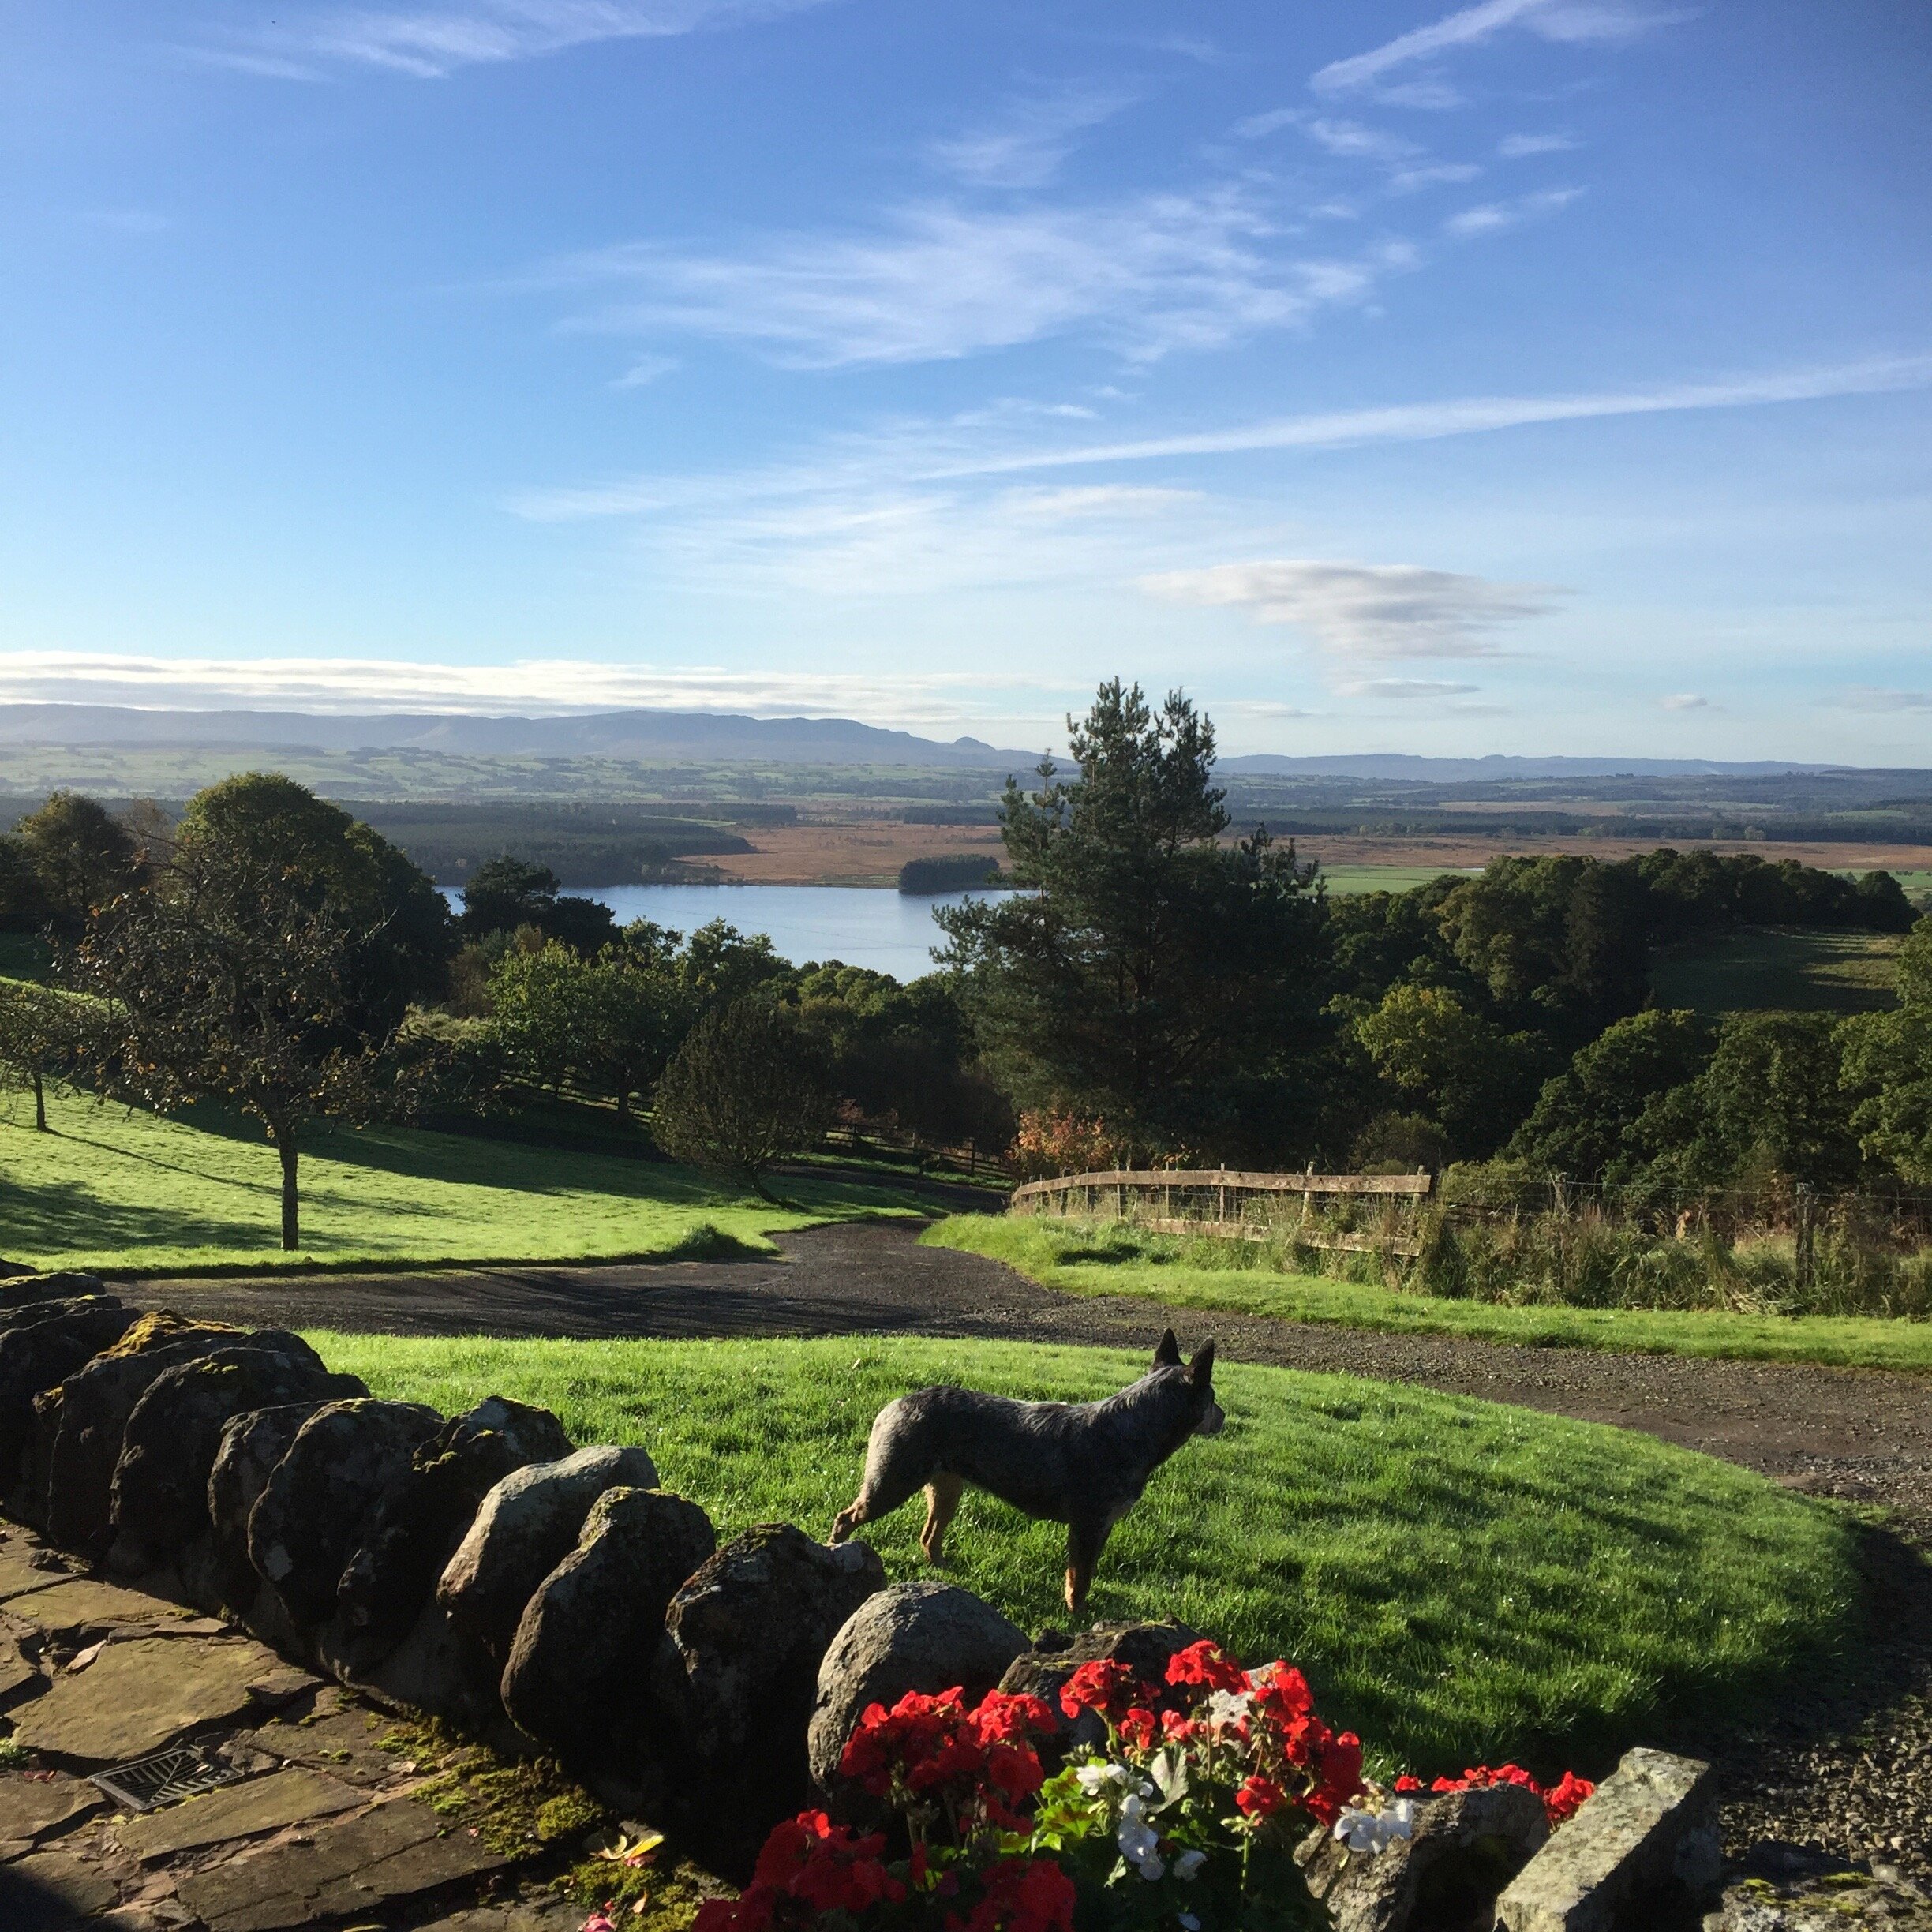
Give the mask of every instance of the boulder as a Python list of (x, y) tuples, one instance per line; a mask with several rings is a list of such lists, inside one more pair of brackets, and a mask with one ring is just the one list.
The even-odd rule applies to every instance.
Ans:
[(32, 1430), (34, 1398), (43, 1390), (52, 1387), (123, 1335), (136, 1321), (137, 1314), (109, 1297), (80, 1298), (47, 1305), (45, 1318), (0, 1330), (0, 1493), (16, 1487), (22, 1453)]
[(839, 1630), (821, 1662), (807, 1735), (808, 1760), (813, 1782), (846, 1816), (857, 1815), (859, 1796), (839, 1775), (840, 1758), (861, 1714), (874, 1702), (890, 1706), (910, 1690), (933, 1694), (958, 1686), (970, 1703), (994, 1687), (1029, 1643), (1023, 1631), (991, 1606), (963, 1589), (932, 1580), (893, 1584), (866, 1600)]
[(209, 1475), (205, 1496), (212, 1549), (213, 1583), (223, 1604), (245, 1617), (265, 1587), (248, 1553), (249, 1518), (275, 1466), (282, 1460), (302, 1425), (323, 1404), (318, 1402), (273, 1406), (237, 1415), (223, 1425)]
[(161, 1556), (184, 1548), (208, 1528), (208, 1481), (227, 1423), (238, 1414), (271, 1407), (365, 1396), (368, 1390), (357, 1377), (329, 1374), (305, 1343), (296, 1355), (266, 1336), (249, 1336), (243, 1345), (221, 1347), (163, 1370), (139, 1396), (127, 1417), (110, 1492), (110, 1521), (117, 1534), (116, 1567), (132, 1574)]
[(384, 1494), (369, 1534), (343, 1567), (337, 1595), (337, 1620), (328, 1649), (350, 1671), (366, 1668), (402, 1641), (434, 1592), (441, 1573), (470, 1526), (484, 1496), (514, 1470), (568, 1456), (571, 1447), (561, 1425), (550, 1412), (492, 1395), (463, 1416), (452, 1419), (415, 1451), (409, 1470)]
[(1354, 1852), (1319, 1829), (1297, 1851), (1311, 1893), (1326, 1906), (1336, 1932), (1427, 1932), (1430, 1927), (1491, 1925), (1497, 1896), (1549, 1838), (1549, 1828), (1541, 1799), (1520, 1786), (1505, 1784), (1440, 1795), (1418, 1804), (1412, 1835), (1375, 1852)]
[(442, 1427), (443, 1417), (424, 1405), (358, 1398), (324, 1404), (305, 1421), (269, 1477), (249, 1517), (248, 1548), (252, 1567), (276, 1593), (297, 1630), (313, 1633), (331, 1617), (343, 1569), (367, 1533), (380, 1499), (410, 1469), (414, 1451)]
[(624, 1487), (605, 1491), (592, 1506), (576, 1547), (537, 1587), (521, 1617), (500, 1683), (503, 1705), (522, 1731), (555, 1751), (566, 1765), (599, 1769), (606, 1761), (633, 1780), (648, 1775), (663, 1742), (650, 1705), (650, 1665), (665, 1638), (665, 1613), (674, 1595), (716, 1552), (713, 1524), (699, 1506), (669, 1492)]
[(62, 1300), (101, 1296), (107, 1292), (103, 1279), (97, 1275), (75, 1271), (58, 1271), (43, 1273), (17, 1264), (0, 1263), (0, 1309), (9, 1309), (17, 1306)]
[(684, 1824), (709, 1856), (733, 1875), (747, 1870), (772, 1825), (812, 1802), (805, 1740), (821, 1664), (834, 1636), (863, 1602), (886, 1586), (878, 1555), (863, 1543), (822, 1545), (788, 1523), (756, 1526), (717, 1552), (676, 1593), (665, 1614), (668, 1642), (658, 1653), (651, 1687), (660, 1714), (680, 1735), (680, 1768), (691, 1776), (676, 1793)]
[[(187, 1321), (163, 1312), (144, 1315), (114, 1345), (35, 1402), (36, 1421), (23, 1474), (23, 1489), (44, 1470), (44, 1526), (52, 1538), (70, 1548), (98, 1555), (110, 1540), (112, 1485), (129, 1417), (150, 1385), (170, 1368), (242, 1342), (242, 1333), (225, 1325)], [(260, 1345), (320, 1364), (298, 1337), (272, 1331), (257, 1339)]]
[[(1095, 1625), (1069, 1638), (1057, 1632), (1043, 1633), (1032, 1649), (1014, 1659), (998, 1686), (1005, 1693), (1032, 1694), (1044, 1702), (1063, 1728), (1038, 1746), (1043, 1762), (1051, 1772), (1071, 1750), (1097, 1747), (1104, 1739), (1104, 1725), (1091, 1711), (1068, 1724), (1059, 1702), (1059, 1692), (1080, 1664), (1106, 1658), (1119, 1658), (1129, 1664), (1146, 1684), (1163, 1687), (1169, 1661), (1175, 1653), (1200, 1639), (1198, 1633), (1179, 1623), (1112, 1623)], [(1180, 1708), (1181, 1699), (1164, 1695), (1155, 1699), (1155, 1709)]]
[(559, 1460), (526, 1467), (506, 1477), (485, 1496), (467, 1532), (444, 1571), (436, 1593), (455, 1622), (470, 1633), (496, 1661), (499, 1672), (507, 1661), (523, 1609), (542, 1581), (574, 1548), (591, 1507), (601, 1493), (616, 1486), (656, 1490), (660, 1477), (650, 1458), (641, 1447), (604, 1446), (583, 1448)]
[(1500, 1932), (1606, 1932), (1623, 1923), (1664, 1923), (1683, 1915), (1715, 1889), (1723, 1866), (1717, 1779), (1711, 1765), (1658, 1750), (1639, 1748), (1631, 1750), (1571, 1818), (1512, 1880), (1498, 1901), (1496, 1923)]

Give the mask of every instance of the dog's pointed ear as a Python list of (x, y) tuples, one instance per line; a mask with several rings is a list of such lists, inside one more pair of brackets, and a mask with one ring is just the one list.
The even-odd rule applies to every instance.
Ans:
[(1211, 1381), (1215, 1350), (1215, 1342), (1211, 1339), (1205, 1342), (1193, 1358), (1189, 1368), (1189, 1380), (1197, 1387), (1205, 1387)]
[(1181, 1363), (1181, 1357), (1177, 1337), (1174, 1331), (1170, 1328), (1164, 1331), (1155, 1353), (1154, 1363), (1156, 1367), (1179, 1367)]

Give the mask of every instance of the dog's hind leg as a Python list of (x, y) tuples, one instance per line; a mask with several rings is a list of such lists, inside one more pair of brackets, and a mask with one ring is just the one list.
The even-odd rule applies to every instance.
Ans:
[(1105, 1522), (1096, 1524), (1077, 1522), (1069, 1526), (1065, 1587), (1066, 1601), (1069, 1612), (1076, 1616), (1083, 1613), (1097, 1564), (1111, 1526)]
[(930, 1466), (915, 1444), (906, 1441), (902, 1416), (905, 1398), (882, 1410), (874, 1424), (869, 1443), (863, 1476), (855, 1501), (835, 1519), (829, 1541), (834, 1544), (842, 1543), (858, 1526), (886, 1516), (903, 1505), (927, 1481), (926, 1469)]
[(964, 1487), (964, 1479), (953, 1474), (938, 1473), (924, 1486), (928, 1513), (920, 1537), (921, 1546), (929, 1563), (937, 1565), (944, 1562), (943, 1547), (945, 1536), (958, 1507)]

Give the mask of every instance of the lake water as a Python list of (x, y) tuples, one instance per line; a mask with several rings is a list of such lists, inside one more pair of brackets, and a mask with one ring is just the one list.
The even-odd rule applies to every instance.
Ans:
[[(944, 938), (933, 920), (934, 909), (973, 899), (1009, 897), (1002, 892), (913, 896), (886, 889), (827, 886), (665, 885), (576, 889), (569, 895), (596, 899), (609, 906), (620, 924), (641, 917), (683, 933), (721, 918), (747, 934), (766, 933), (780, 955), (796, 964), (833, 960), (890, 974), (904, 982), (934, 969), (930, 949)], [(444, 888), (453, 908), (461, 908), (460, 889)]]

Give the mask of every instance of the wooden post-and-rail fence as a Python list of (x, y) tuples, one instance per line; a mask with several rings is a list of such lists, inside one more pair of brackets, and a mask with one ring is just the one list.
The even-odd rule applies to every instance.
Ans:
[[(1313, 1248), (1413, 1256), (1420, 1245), (1413, 1229), (1416, 1211), (1432, 1190), (1433, 1178), (1426, 1170), (1408, 1174), (1331, 1174), (1249, 1172), (1222, 1170), (1146, 1170), (1093, 1172), (1027, 1183), (1013, 1190), (1009, 1212), (1019, 1216), (1121, 1220), (1153, 1232), (1264, 1241), (1284, 1234)], [(1312, 1201), (1316, 1196), (1377, 1197), (1384, 1204), (1380, 1226), (1374, 1230), (1334, 1230), (1312, 1222)], [(1299, 1195), (1300, 1217), (1290, 1219), (1267, 1211), (1275, 1200)]]

